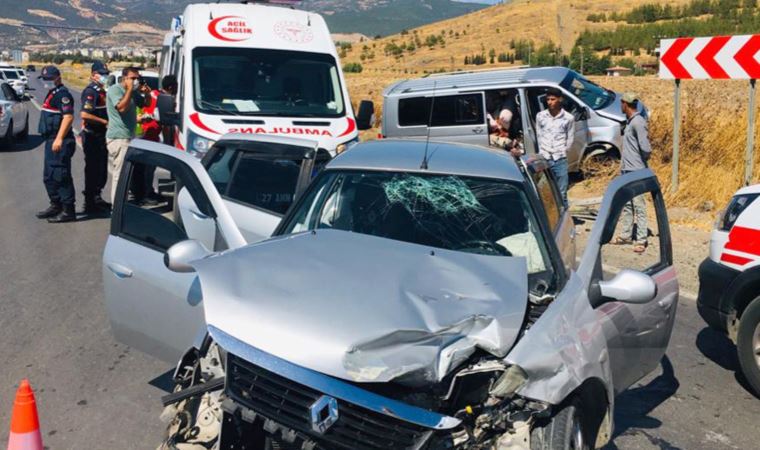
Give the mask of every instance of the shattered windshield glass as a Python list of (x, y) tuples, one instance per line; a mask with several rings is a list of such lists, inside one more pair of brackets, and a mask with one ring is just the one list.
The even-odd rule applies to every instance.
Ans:
[(529, 274), (549, 270), (547, 251), (528, 200), (520, 184), (452, 175), (416, 174), (411, 173), (335, 171), (327, 173), (317, 180), (284, 229), (284, 234), (317, 229), (334, 229), (354, 232), (444, 249), (495, 256), (520, 256), (527, 258)]

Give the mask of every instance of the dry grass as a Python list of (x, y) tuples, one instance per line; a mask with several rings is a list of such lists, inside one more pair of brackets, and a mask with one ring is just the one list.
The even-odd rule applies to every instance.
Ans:
[[(602, 78), (597, 81), (614, 90), (623, 91), (633, 90), (639, 93), (652, 112), (650, 123), (651, 140), (654, 151), (651, 166), (657, 174), (670, 206), (682, 207), (698, 211), (709, 212), (708, 219), (724, 206), (736, 190), (742, 186), (748, 122), (748, 83), (740, 81), (682, 81), (681, 107), (682, 111), (679, 175), (679, 189), (675, 194), (671, 192), (674, 109), (673, 105), (674, 83), (653, 78)], [(760, 152), (756, 151), (754, 157), (753, 183), (760, 183)], [(605, 183), (605, 179), (589, 180), (590, 185), (596, 184), (602, 187)], [(755, 128), (755, 142), (759, 142), (760, 134)]]
[[(560, 45), (565, 53), (569, 53), (578, 35), (585, 29), (593, 30), (614, 28), (617, 24), (611, 22), (593, 23), (585, 20), (590, 13), (625, 11), (653, 0), (629, 0), (625, 2), (614, 0), (516, 0), (508, 3), (497, 5), (466, 15), (427, 25), (410, 31), (408, 35), (395, 35), (362, 43), (354, 43), (352, 50), (343, 58), (344, 62), (360, 62), (364, 67), (364, 74), (402, 77), (405, 72), (413, 76), (440, 70), (450, 71), (476, 67), (463, 65), (465, 55), (479, 54), (483, 48), (486, 54), (493, 47), (497, 53), (510, 51), (509, 44), (510, 40), (531, 39), (538, 43), (553, 42)], [(400, 44), (410, 42), (415, 30), (423, 43), (426, 36), (445, 34), (445, 46), (436, 46), (430, 49), (424, 45), (411, 54), (405, 52), (403, 57), (385, 56), (383, 50), (389, 42)], [(368, 46), (375, 55), (374, 59), (361, 61), (360, 56), (364, 45)], [(508, 66), (505, 62), (478, 66), (482, 68)], [(659, 3), (681, 4), (689, 0), (672, 0)], [(459, 33), (459, 38), (449, 33)]]

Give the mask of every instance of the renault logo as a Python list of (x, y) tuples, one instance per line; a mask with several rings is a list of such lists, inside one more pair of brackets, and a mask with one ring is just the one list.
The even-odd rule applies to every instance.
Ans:
[(326, 432), (339, 418), (337, 399), (324, 395), (311, 405), (310, 410), (312, 429), (316, 432), (322, 434)]

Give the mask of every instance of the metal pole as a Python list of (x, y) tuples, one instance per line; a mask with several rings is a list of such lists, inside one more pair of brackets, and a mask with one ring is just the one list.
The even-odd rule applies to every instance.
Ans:
[(672, 170), (671, 191), (673, 194), (678, 190), (679, 172), (679, 158), (680, 136), (680, 124), (681, 120), (680, 101), (680, 79), (675, 79), (675, 93), (674, 102), (675, 106), (674, 121), (673, 144)]
[(755, 94), (756, 82), (755, 78), (750, 80), (749, 99), (749, 119), (747, 137), (747, 146), (745, 156), (745, 168), (744, 185), (747, 186), (751, 183), (752, 179), (754, 152), (755, 117)]
[(580, 48), (581, 59), (580, 66), (580, 74), (583, 75), (584, 71), (584, 50), (582, 46)]

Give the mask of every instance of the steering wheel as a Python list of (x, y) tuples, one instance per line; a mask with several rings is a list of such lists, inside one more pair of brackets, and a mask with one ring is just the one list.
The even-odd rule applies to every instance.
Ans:
[(478, 254), (496, 255), (507, 256), (512, 256), (512, 253), (505, 247), (494, 242), (478, 239), (472, 239), (461, 244), (456, 250), (463, 251), (471, 250), (472, 251), (479, 250)]

